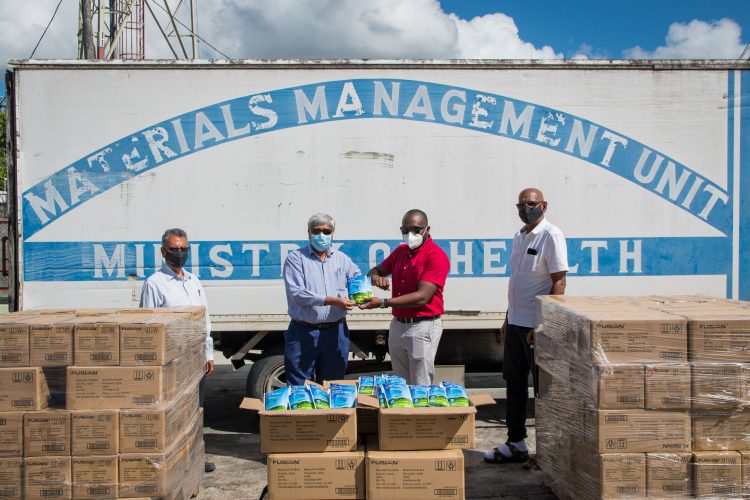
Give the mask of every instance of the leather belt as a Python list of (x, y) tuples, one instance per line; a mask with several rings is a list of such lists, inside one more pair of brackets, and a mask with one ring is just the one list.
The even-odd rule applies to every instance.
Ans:
[(394, 317), (394, 319), (402, 323), (409, 324), (418, 323), (424, 321), (428, 321), (435, 320), (441, 318), (441, 315), (436, 315), (434, 316), (427, 316), (410, 318)]
[(293, 319), (296, 323), (304, 326), (321, 330), (327, 329), (336, 326), (345, 321), (345, 318), (340, 319), (340, 320), (333, 322), (314, 324), (299, 320)]

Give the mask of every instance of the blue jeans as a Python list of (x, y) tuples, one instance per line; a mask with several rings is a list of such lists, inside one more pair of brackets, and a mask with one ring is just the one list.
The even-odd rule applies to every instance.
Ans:
[(307, 380), (313, 380), (321, 384), (325, 380), (332, 380), (343, 379), (346, 374), (349, 352), (349, 331), (345, 321), (331, 327), (322, 330), (312, 327), (303, 325), (292, 320), (284, 335), (285, 343), (284, 359), (287, 383), (291, 385), (302, 385)]

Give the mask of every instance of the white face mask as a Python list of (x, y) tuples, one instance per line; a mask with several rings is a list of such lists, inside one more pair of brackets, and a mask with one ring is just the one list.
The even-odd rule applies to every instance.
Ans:
[(422, 234), (417, 234), (410, 232), (403, 235), (402, 238), (405, 244), (412, 250), (417, 248), (422, 245), (424, 239)]

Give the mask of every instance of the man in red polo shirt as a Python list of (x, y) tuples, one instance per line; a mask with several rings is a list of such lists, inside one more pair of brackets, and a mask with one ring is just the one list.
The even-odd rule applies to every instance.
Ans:
[(427, 215), (422, 210), (410, 210), (403, 216), (401, 230), (404, 242), (381, 263), (368, 271), (374, 285), (384, 290), (391, 289), (387, 276), (392, 275), (393, 283), (393, 293), (390, 299), (371, 298), (360, 307), (367, 309), (392, 307), (394, 317), (390, 325), (389, 338), (389, 349), (393, 371), (413, 385), (428, 385), (434, 382), (434, 361), (443, 328), (441, 317), (444, 313), (443, 290), (450, 266), (448, 256), (431, 238)]

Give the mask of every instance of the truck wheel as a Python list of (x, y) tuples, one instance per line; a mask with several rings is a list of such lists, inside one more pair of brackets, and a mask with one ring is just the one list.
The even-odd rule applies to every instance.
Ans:
[(261, 358), (252, 364), (246, 383), (246, 396), (261, 399), (265, 393), (287, 385), (284, 366), (284, 354), (273, 354)]

